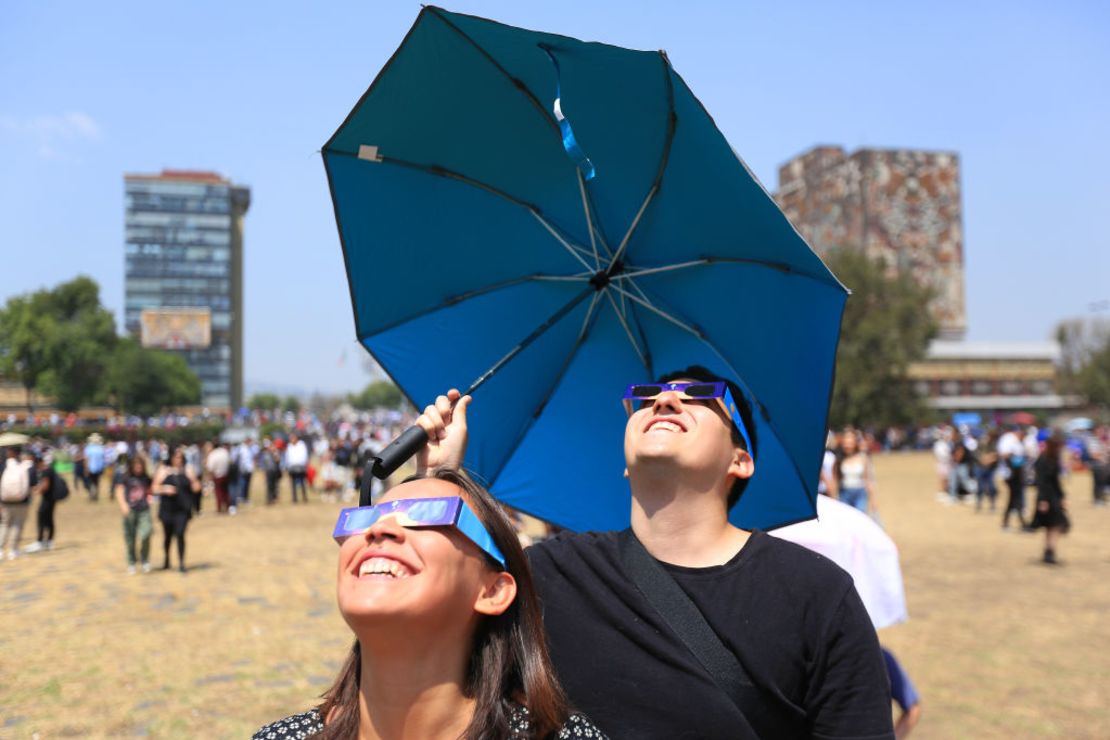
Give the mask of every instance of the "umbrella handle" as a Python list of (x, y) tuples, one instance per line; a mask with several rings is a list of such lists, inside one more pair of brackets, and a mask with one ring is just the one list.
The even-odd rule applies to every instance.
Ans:
[[(414, 425), (407, 429), (376, 456), (372, 460), (369, 471), (373, 476), (383, 480), (388, 477), (402, 464), (422, 449), (427, 443), (429, 439), (427, 434), (420, 426)], [(364, 482), (370, 477), (364, 473)]]

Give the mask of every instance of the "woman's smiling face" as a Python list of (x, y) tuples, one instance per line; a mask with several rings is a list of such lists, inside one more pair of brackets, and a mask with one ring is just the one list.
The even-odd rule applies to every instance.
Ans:
[[(480, 548), (453, 527), (407, 528), (400, 526), (392, 516), (384, 516), (362, 533), (346, 538), (340, 546), (337, 583), (337, 595), (340, 611), (357, 636), (361, 629), (370, 629), (386, 620), (403, 619), (410, 629), (422, 624), (433, 629), (452, 629), (476, 619), (475, 605), (495, 573)], [(460, 488), (444, 480), (422, 479), (395, 486), (378, 503), (401, 499), (466, 496)]]

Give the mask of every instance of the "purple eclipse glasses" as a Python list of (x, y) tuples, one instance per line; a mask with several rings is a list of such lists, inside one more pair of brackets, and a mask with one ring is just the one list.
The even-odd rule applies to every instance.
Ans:
[(398, 525), (407, 528), (453, 526), (496, 561), (502, 568), (506, 567), (505, 559), (493, 538), (477, 516), (458, 495), (449, 497), (400, 499), (370, 506), (341, 509), (333, 534), (334, 539), (340, 543), (348, 537), (363, 533), (383, 518), (393, 517)]
[(654, 400), (665, 392), (676, 392), (682, 400), (716, 400), (722, 409), (729, 415), (744, 441), (746, 450), (751, 453), (752, 447), (750, 438), (728, 385), (722, 381), (715, 382), (682, 382), (628, 385), (623, 397), (623, 402), (629, 417), (637, 409)]

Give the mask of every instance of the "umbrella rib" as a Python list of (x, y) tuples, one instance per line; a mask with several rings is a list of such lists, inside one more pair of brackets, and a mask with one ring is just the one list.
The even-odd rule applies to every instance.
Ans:
[(615, 264), (622, 256), (647, 207), (659, 190), (666, 170), (676, 130), (677, 120), (674, 104), (674, 93), (669, 60), (665, 52), (660, 51), (668, 107), (667, 122), (667, 127), (660, 159), (656, 174), (651, 186), (640, 208), (632, 222), (629, 226), (610, 264)]
[(652, 268), (632, 268), (624, 272), (611, 276), (612, 280), (620, 280), (639, 277), (646, 275), (694, 267), (721, 264), (752, 265), (769, 268), (786, 274), (805, 278), (829, 285), (834, 284), (820, 276), (799, 270), (786, 263), (755, 259), (717, 256), (706, 256), (695, 260)]
[(604, 294), (609, 300), (629, 340), (645, 368), (651, 370), (644, 351), (640, 347), (635, 339), (627, 320), (626, 315), (618, 308), (617, 303), (608, 289), (604, 289)]
[(463, 302), (482, 295), (528, 282), (541, 281), (568, 280), (578, 282), (588, 282), (589, 276), (559, 276), (539, 274), (534, 274), (521, 277), (513, 278), (445, 298), (442, 302), (434, 306), (415, 312), (384, 326), (376, 328), (373, 332), (358, 333), (357, 338), (360, 342), (366, 340), (371, 336), (383, 333), (437, 311)]
[(428, 6), (428, 10), (442, 20), (447, 26), (458, 34), (464, 39), (488, 61), (522, 94), (527, 98), (534, 108), (538, 111), (545, 122), (561, 137), (561, 133), (558, 125), (552, 117), (548, 114), (547, 110), (535, 95), (527, 87), (524, 82), (510, 74), (494, 57), (466, 33), (445, 17), (436, 7)]
[[(439, 165), (428, 165), (390, 156), (380, 155), (375, 164), (392, 164), (455, 180), (476, 187), (510, 202), (526, 210), (543, 225), (546, 230), (558, 241), (589, 271), (597, 272), (581, 257), (580, 253), (589, 254), (583, 247), (571, 244), (549, 220), (545, 217), (537, 206), (514, 196), (496, 187), (461, 173), (453, 171)], [(357, 154), (343, 151), (334, 151), (333, 154), (357, 158)]]
[(559, 309), (544, 322), (501, 358), (490, 368), (475, 380), (463, 395), (472, 393), (483, 384), (507, 363), (558, 322), (594, 290), (591, 286), (577, 294), (574, 298)]
[(585, 321), (573, 348), (568, 353), (563, 363), (545, 394), (534, 410), (530, 420), (520, 432), (514, 443), (510, 446), (502, 464), (492, 479), (486, 487), (491, 489), (494, 484), (526, 437), (529, 431), (539, 417), (562, 380), (585, 340), (588, 332), (588, 326), (592, 318), (597, 316), (595, 309), (598, 303), (598, 292), (595, 291), (593, 299)]
[(700, 339), (704, 339), (704, 333), (699, 329), (686, 323), (653, 305), (648, 301), (632, 294), (626, 291), (617, 285), (610, 283), (609, 286), (619, 293), (625, 296), (629, 299), (670, 322), (692, 334)]
[(565, 239), (558, 232), (535, 208), (531, 213), (547, 231), (576, 259), (588, 270), (592, 269), (588, 262), (580, 255), (577, 247), (572, 245)]

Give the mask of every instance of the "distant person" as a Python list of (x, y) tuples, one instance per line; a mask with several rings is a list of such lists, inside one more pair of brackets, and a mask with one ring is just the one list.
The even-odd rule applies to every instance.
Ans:
[(273, 505), (278, 499), (278, 487), (281, 476), (281, 466), (280, 455), (268, 437), (264, 439), (259, 456), (259, 465), (264, 475), (266, 487), (266, 505)]
[(900, 708), (900, 715), (895, 722), (894, 729), (896, 740), (903, 740), (909, 735), (920, 719), (921, 713), (921, 703), (920, 698), (909, 676), (893, 654), (893, 653), (883, 646), (881, 650), (885, 661), (890, 682), (892, 701)]
[(201, 484), (195, 472), (186, 462), (184, 451), (180, 446), (170, 451), (169, 463), (161, 466), (157, 472), (153, 486), (154, 492), (160, 496), (159, 517), (163, 527), (164, 537), (163, 545), (164, 553), (163, 570), (170, 569), (170, 553), (172, 541), (176, 539), (179, 572), (186, 573), (185, 558), (186, 547), (185, 538), (186, 529), (193, 512), (193, 497), (200, 494)]
[(53, 467), (53, 460), (48, 453), (37, 458), (35, 465), (35, 474), (33, 478), (33, 493), (39, 495), (39, 506), (37, 512), (38, 537), (36, 541), (27, 547), (27, 552), (35, 552), (52, 549), (55, 536), (55, 504), (69, 495), (69, 489), (62, 476), (56, 473)]
[(988, 436), (978, 459), (977, 478), (976, 507), (977, 512), (981, 510), (984, 499), (989, 499), (990, 512), (994, 512), (996, 508), (997, 488), (995, 481), (995, 476), (1000, 460), (997, 450), (997, 434), (993, 433)]
[(1090, 468), (1092, 476), (1092, 504), (1097, 507), (1105, 507), (1107, 503), (1107, 497), (1110, 492), (1110, 441), (1106, 437), (1106, 428), (1102, 428), (1088, 440), (1087, 450), (1090, 457)]
[(247, 437), (238, 447), (237, 461), (238, 465), (238, 499), (241, 503), (250, 504), (250, 489), (260, 449), (252, 437)]
[(1002, 530), (1009, 531), (1010, 514), (1015, 514), (1022, 529), (1028, 529), (1023, 515), (1024, 503), (1025, 471), (1026, 458), (1024, 445), (1018, 433), (1021, 429), (1015, 425), (1000, 437), (997, 448), (1000, 464), (1004, 466), (1003, 472), (1009, 491), (1009, 495), (1002, 522)]
[(229, 480), (229, 472), (231, 465), (230, 454), (225, 443), (219, 441), (209, 453), (205, 461), (206, 468), (212, 477), (213, 491), (216, 501), (217, 513), (228, 513), (230, 505)]
[(1064, 491), (1060, 482), (1062, 440), (1054, 433), (1045, 440), (1043, 449), (1034, 465), (1035, 484), (1037, 495), (1036, 507), (1031, 524), (1032, 529), (1045, 528), (1045, 546), (1043, 556), (1043, 563), (1053, 565), (1057, 563), (1056, 547), (1060, 536), (1070, 531), (1070, 522), (1068, 517)]
[(107, 464), (106, 452), (101, 435), (93, 432), (88, 438), (83, 452), (87, 472), (86, 485), (90, 501), (97, 502), (99, 495), (99, 480)]
[(28, 456), (24, 456), (19, 446), (6, 447), (6, 458), (4, 467), (0, 475), (0, 558), (7, 548), (7, 560), (13, 560), (20, 556), (19, 545), (30, 507), (32, 492), (32, 463)]
[(841, 434), (841, 454), (835, 466), (835, 478), (839, 500), (865, 513), (874, 515), (878, 509), (875, 496), (874, 473), (870, 458), (862, 446), (859, 433), (849, 428)]
[(837, 435), (831, 431), (827, 434), (826, 446), (819, 475), (818, 494), (826, 495), (833, 499), (839, 499), (839, 493), (836, 478), (837, 451), (839, 444)]
[(299, 487), (304, 503), (308, 502), (306, 483), (307, 470), (309, 462), (309, 453), (306, 443), (294, 432), (289, 439), (289, 443), (285, 451), (285, 468), (289, 475), (292, 489), (292, 502), (297, 503), (297, 492)]
[(949, 488), (949, 495), (952, 502), (970, 502), (970, 496), (978, 493), (978, 482), (976, 476), (977, 467), (975, 459), (971, 451), (965, 446), (961, 440), (955, 444), (952, 455)]
[(86, 494), (91, 496), (91, 492), (88, 485), (86, 465), (86, 461), (84, 453), (84, 446), (80, 444), (72, 444), (70, 447), (70, 453), (73, 464), (73, 479), (74, 481), (73, 490), (77, 491), (81, 489), (85, 490)]
[(951, 472), (951, 459), (952, 455), (951, 432), (949, 428), (942, 425), (938, 430), (932, 446), (938, 483), (938, 498), (948, 495)]
[(152, 481), (147, 471), (145, 462), (141, 456), (135, 456), (130, 459), (126, 472), (115, 486), (115, 497), (123, 516), (123, 530), (127, 561), (127, 573), (134, 575), (139, 564), (145, 574), (151, 571), (149, 559), (151, 534), (153, 529), (150, 508), (150, 501), (152, 497)]

